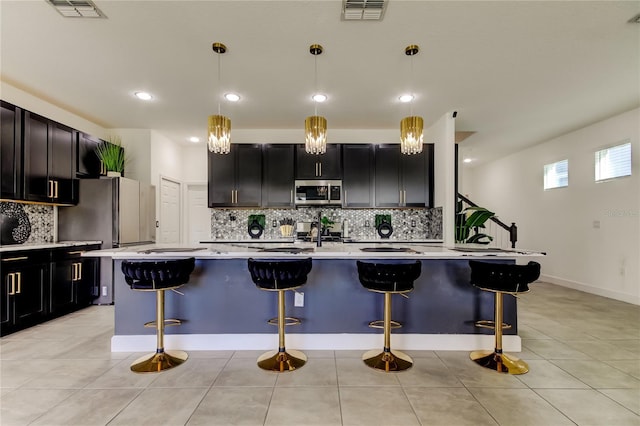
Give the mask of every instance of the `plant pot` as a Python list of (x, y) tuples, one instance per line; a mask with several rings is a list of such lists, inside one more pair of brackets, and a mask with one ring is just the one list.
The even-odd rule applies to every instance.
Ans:
[(107, 177), (122, 177), (121, 172), (113, 171), (107, 171)]

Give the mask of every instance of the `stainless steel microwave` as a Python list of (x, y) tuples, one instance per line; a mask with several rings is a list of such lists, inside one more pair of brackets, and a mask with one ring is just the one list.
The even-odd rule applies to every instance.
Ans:
[(310, 205), (342, 205), (342, 180), (295, 180), (295, 205), (299, 206)]

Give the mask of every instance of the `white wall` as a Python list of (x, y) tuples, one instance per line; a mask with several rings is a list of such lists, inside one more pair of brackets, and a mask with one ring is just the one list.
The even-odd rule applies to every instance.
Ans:
[(125, 177), (137, 180), (146, 184), (151, 184), (151, 159), (150, 155), (151, 145), (151, 131), (147, 129), (109, 129), (108, 140), (110, 136), (116, 135), (121, 137), (122, 146), (125, 148)]
[(191, 146), (183, 147), (182, 150), (182, 159), (183, 181), (187, 182), (196, 183), (207, 182), (208, 178), (207, 173), (207, 158), (208, 152), (206, 144), (200, 143)]
[(15, 87), (4, 81), (0, 81), (0, 98), (3, 100), (25, 109), (73, 128), (100, 138), (106, 138), (107, 134), (106, 129), (95, 123), (37, 97), (16, 87)]
[(150, 130), (151, 139), (151, 143), (149, 156), (150, 160), (150, 174), (151, 184), (158, 188), (161, 175), (180, 182), (183, 180), (182, 152), (184, 147), (172, 141), (156, 131)]
[[(545, 251), (548, 255), (542, 261), (543, 280), (640, 305), (640, 148), (639, 137), (640, 109), (635, 109), (487, 164), (464, 170), (461, 192), (468, 193), (473, 201), (498, 213), (503, 222), (516, 222), (518, 226), (518, 247)], [(632, 176), (599, 183), (594, 183), (594, 152), (627, 139), (632, 142)], [(543, 191), (543, 165), (568, 158), (569, 166), (569, 187)], [(599, 222), (599, 228), (594, 227), (594, 222)]]

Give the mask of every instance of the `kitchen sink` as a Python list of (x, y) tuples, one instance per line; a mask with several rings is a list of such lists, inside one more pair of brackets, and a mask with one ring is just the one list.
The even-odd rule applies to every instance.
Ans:
[(360, 250), (364, 252), (398, 252), (413, 253), (417, 253), (416, 251), (410, 248), (402, 247), (390, 247), (385, 246), (381, 247), (369, 247), (361, 248)]

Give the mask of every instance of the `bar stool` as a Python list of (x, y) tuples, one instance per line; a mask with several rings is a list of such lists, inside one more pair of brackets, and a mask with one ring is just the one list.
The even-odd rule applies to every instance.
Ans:
[[(413, 361), (409, 356), (399, 351), (392, 352), (390, 346), (390, 338), (392, 323), (399, 324), (391, 320), (391, 294), (404, 294), (413, 290), (413, 283), (421, 275), (421, 262), (398, 264), (368, 263), (357, 260), (357, 266), (360, 283), (369, 291), (384, 293), (384, 318), (383, 322), (384, 334), (384, 344), (383, 351), (373, 350), (366, 352), (362, 357), (365, 364), (372, 368), (386, 372), (393, 371), (401, 371), (411, 368)], [(370, 325), (375, 326), (373, 321)]]
[(130, 369), (137, 373), (158, 372), (175, 367), (183, 363), (188, 357), (187, 353), (182, 351), (164, 351), (164, 331), (165, 325), (180, 325), (180, 321), (175, 319), (164, 319), (164, 303), (166, 290), (174, 290), (188, 282), (190, 274), (193, 270), (195, 265), (195, 258), (155, 262), (137, 262), (123, 261), (121, 268), (127, 283), (134, 291), (156, 291), (156, 320), (145, 324), (145, 327), (156, 327), (157, 343), (156, 352), (142, 357), (134, 361)]
[(470, 357), (473, 361), (482, 366), (496, 371), (515, 375), (527, 373), (529, 368), (526, 362), (514, 356), (503, 353), (502, 346), (502, 334), (504, 328), (503, 319), (503, 294), (506, 293), (515, 296), (519, 293), (529, 292), (528, 284), (537, 280), (540, 274), (540, 264), (536, 262), (530, 262), (526, 265), (520, 265), (475, 261), (469, 261), (471, 272), (471, 284), (481, 290), (495, 293), (495, 309), (493, 325), (495, 337), (495, 347), (493, 351), (472, 351)]
[(285, 260), (271, 261), (255, 260), (251, 258), (248, 261), (248, 268), (252, 279), (256, 286), (262, 290), (278, 292), (278, 317), (268, 321), (270, 325), (278, 325), (279, 343), (278, 351), (269, 351), (260, 356), (257, 361), (257, 365), (264, 370), (279, 372), (292, 371), (303, 366), (306, 362), (307, 358), (305, 354), (296, 350), (285, 350), (285, 326), (301, 324), (299, 319), (285, 316), (285, 290), (295, 290), (306, 283), (308, 274), (312, 268), (312, 262), (311, 258), (299, 260)]

